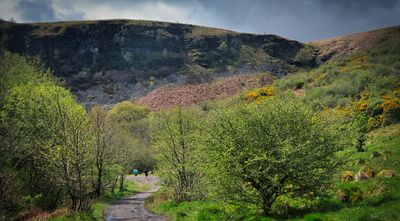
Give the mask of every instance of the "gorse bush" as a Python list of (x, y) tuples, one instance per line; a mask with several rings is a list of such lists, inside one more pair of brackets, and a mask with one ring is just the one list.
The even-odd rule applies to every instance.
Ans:
[[(307, 72), (295, 73), (274, 82), (274, 85), (281, 90), (294, 90), (303, 89), (305, 99), (311, 103), (314, 107), (321, 109), (325, 108), (348, 107), (352, 106), (362, 98), (365, 105), (365, 111), (367, 112), (369, 120), (369, 130), (383, 125), (387, 125), (395, 123), (399, 121), (398, 117), (400, 114), (398, 106), (398, 92), (400, 83), (399, 74), (399, 58), (400, 45), (397, 37), (392, 37), (397, 33), (388, 32), (387, 36), (387, 40), (381, 42), (375, 47), (364, 52), (354, 54), (342, 58), (338, 60), (326, 63), (315, 69)], [(387, 105), (386, 111), (382, 109)], [(388, 111), (389, 106), (391, 110)]]

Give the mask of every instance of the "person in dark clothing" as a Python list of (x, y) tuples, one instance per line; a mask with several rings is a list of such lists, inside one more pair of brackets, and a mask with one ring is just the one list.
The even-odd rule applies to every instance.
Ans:
[(144, 170), (145, 176), (148, 177), (149, 170), (148, 172), (148, 170)]

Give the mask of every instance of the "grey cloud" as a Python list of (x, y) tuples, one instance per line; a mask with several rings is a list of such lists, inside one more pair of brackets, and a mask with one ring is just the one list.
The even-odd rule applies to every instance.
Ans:
[[(17, 7), (25, 21), (54, 21), (58, 19), (91, 19), (84, 10), (91, 10), (91, 6), (103, 5), (117, 12), (122, 9), (141, 10), (141, 6), (162, 2), (169, 5), (187, 9), (189, 15), (178, 22), (220, 27), (244, 32), (275, 34), (302, 41), (307, 41), (379, 28), (380, 27), (396, 25), (400, 24), (400, 0), (112, 0), (88, 0), (82, 1), (74, 0), (64, 1), (63, 7), (71, 12), (62, 15), (53, 8), (51, 2), (57, 0), (21, 0)], [(80, 11), (80, 5), (88, 6)], [(176, 19), (172, 16), (169, 20)], [(158, 16), (154, 14), (149, 16)]]
[(20, 1), (16, 7), (16, 8), (20, 13), (22, 18), (26, 21), (44, 22), (45, 21), (53, 21), (56, 19), (53, 8), (52, 8), (51, 4), (51, 0), (33, 0), (31, 1)]

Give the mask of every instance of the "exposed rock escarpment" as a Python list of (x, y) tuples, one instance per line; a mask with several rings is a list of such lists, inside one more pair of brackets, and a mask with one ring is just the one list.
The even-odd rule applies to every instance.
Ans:
[(73, 90), (80, 101), (88, 105), (100, 104), (112, 104), (124, 100), (140, 97), (161, 86), (170, 85), (179, 85), (208, 82), (217, 77), (264, 72), (269, 72), (279, 77), (300, 67), (312, 65), (313, 56), (310, 61), (305, 62), (296, 58), (299, 51), (304, 48), (304, 44), (273, 35), (258, 35), (241, 33), (220, 29), (174, 23), (128, 20), (105, 20), (103, 21), (80, 21), (45, 23), (20, 24), (5, 22), (0, 22), (0, 45), (3, 49), (29, 56), (40, 56), (45, 65), (53, 70), (55, 75), (66, 81), (65, 85)]

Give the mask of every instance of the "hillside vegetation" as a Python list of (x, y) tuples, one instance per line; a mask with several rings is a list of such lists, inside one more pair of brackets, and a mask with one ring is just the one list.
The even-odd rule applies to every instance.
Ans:
[[(308, 45), (269, 35), (252, 35), (188, 25), (156, 22), (116, 20), (33, 24), (1, 24), (2, 45), (30, 56), (40, 51), (44, 65), (36, 58), (22, 56), (2, 49), (0, 58), (0, 220), (52, 219), (91, 220), (101, 219), (105, 207), (114, 200), (138, 190), (137, 186), (125, 182), (126, 175), (134, 169), (155, 171), (161, 180), (161, 188), (147, 203), (148, 209), (177, 220), (400, 220), (400, 166), (398, 160), (400, 156), (400, 28), (396, 27), (367, 33), (373, 40), (359, 34), (342, 38), (351, 41), (351, 47), (332, 40)], [(97, 106), (84, 108), (64, 85), (64, 81), (53, 76), (47, 67), (55, 67), (54, 71), (66, 70), (67, 75), (87, 88), (74, 91), (79, 96), (86, 96), (85, 90), (95, 93), (104, 86), (107, 96), (121, 94), (117, 86), (128, 90), (145, 85), (148, 95), (137, 103), (126, 97), (111, 98), (114, 102), (125, 100), (111, 107)], [(183, 80), (177, 75), (170, 75), (171, 71), (184, 71), (187, 82), (169, 86), (161, 85), (160, 75), (150, 77), (151, 71), (159, 71), (161, 67), (171, 68), (163, 80), (177, 82)], [(241, 75), (227, 78), (224, 71), (237, 70)], [(13, 40), (24, 37), (26, 43), (18, 46)], [(358, 47), (360, 39), (368, 39), (368, 46)], [(54, 49), (64, 42), (67, 47)], [(103, 103), (93, 98), (93, 104)], [(59, 32), (52, 31), (59, 26)]]
[(70, 91), (60, 86), (57, 79), (36, 60), (30, 60), (15, 54), (5, 51), (0, 51), (0, 153), (0, 220), (23, 220), (40, 217), (44, 214), (62, 210), (80, 214), (89, 217), (97, 216), (102, 213), (109, 200), (117, 198), (140, 189), (130, 185), (127, 193), (125, 177), (134, 167), (150, 170), (155, 164), (148, 131), (147, 116), (150, 112), (148, 108), (128, 102), (119, 104), (109, 111), (97, 106), (88, 111), (76, 101)]
[(263, 72), (267, 71), (279, 76), (300, 68), (314, 65), (312, 59), (300, 62), (296, 60), (297, 53), (304, 47), (302, 43), (273, 35), (258, 35), (241, 33), (220, 29), (175, 23), (133, 20), (103, 20), (99, 21), (80, 21), (45, 23), (17, 24), (6, 22), (0, 22), (0, 48), (27, 56), (39, 56), (46, 66), (52, 69), (55, 75), (65, 81), (65, 85), (71, 89), (82, 103), (91, 106), (98, 104), (112, 104), (145, 95), (150, 91), (167, 84), (179, 85), (189, 83), (201, 83), (212, 81), (216, 75), (226, 76), (241, 73)]
[[(276, 81), (271, 85), (249, 91), (228, 102), (220, 102), (220, 106), (207, 106), (209, 124), (198, 126), (196, 130), (211, 134), (211, 138), (202, 135), (191, 138), (192, 152), (200, 158), (206, 153), (206, 157), (199, 161), (189, 162), (195, 168), (200, 167), (196, 179), (204, 180), (201, 186), (192, 186), (191, 198), (182, 201), (178, 199), (172, 200), (175, 191), (171, 183), (165, 183), (165, 189), (148, 202), (149, 207), (156, 212), (169, 215), (173, 220), (400, 220), (399, 169), (399, 160), (400, 82), (400, 28), (396, 27), (372, 32), (375, 39), (369, 39), (371, 44), (353, 52), (337, 50), (341, 57), (330, 57), (331, 60), (312, 70), (293, 73)], [(322, 123), (326, 119), (325, 129), (331, 128), (331, 132), (336, 131), (337, 139), (345, 142), (343, 148), (338, 150), (334, 155), (345, 162), (332, 163), (328, 159), (322, 160), (336, 166), (336, 171), (331, 174), (324, 172), (325, 178), (315, 173), (310, 177), (303, 177), (302, 168), (306, 167), (311, 174), (314, 168), (308, 162), (318, 162), (320, 172), (329, 169), (318, 159), (318, 144), (314, 141), (322, 138), (324, 147), (333, 151), (329, 146), (330, 138), (319, 135), (313, 139), (306, 136), (314, 133), (311, 129), (307, 129), (307, 121), (300, 123), (295, 116), (306, 119), (309, 111), (314, 112), (313, 121)], [(318, 185), (322, 185), (325, 191), (322, 195), (318, 194)], [(289, 97), (294, 96), (297, 103), (293, 108)], [(318, 182), (311, 191), (306, 188), (314, 182)], [(274, 134), (274, 124), (278, 124), (279, 132)], [(273, 106), (277, 99), (284, 102), (278, 104), (279, 108)], [(294, 146), (296, 151), (293, 160), (291, 152)], [(312, 144), (314, 149), (306, 150), (308, 144)], [(262, 185), (266, 185), (266, 193), (262, 192)], [(196, 146), (202, 153), (195, 152)], [(193, 116), (186, 121), (193, 122)], [(339, 148), (339, 142), (332, 145)], [(295, 191), (297, 186), (301, 194)], [(292, 138), (297, 143), (290, 143)], [(297, 178), (290, 182), (292, 176)], [(200, 122), (204, 121), (200, 115)], [(244, 104), (246, 108), (239, 107)], [(266, 196), (268, 200), (261, 199)], [(269, 212), (265, 213), (267, 207)]]
[(382, 30), (377, 33), (384, 33), (383, 39), (373, 47), (367, 50), (356, 52), (349, 55), (324, 64), (314, 70), (306, 72), (295, 73), (274, 82), (274, 86), (282, 90), (292, 90), (296, 93), (302, 96), (314, 106), (321, 109), (326, 108), (336, 108), (349, 109), (355, 106), (359, 109), (365, 111), (369, 117), (368, 122), (370, 128), (373, 128), (398, 122), (400, 119), (400, 50), (400, 27)]

